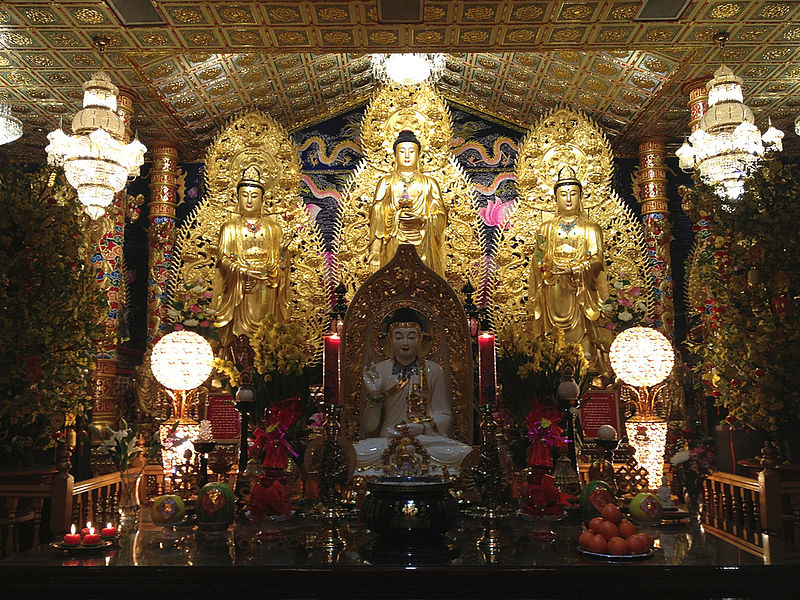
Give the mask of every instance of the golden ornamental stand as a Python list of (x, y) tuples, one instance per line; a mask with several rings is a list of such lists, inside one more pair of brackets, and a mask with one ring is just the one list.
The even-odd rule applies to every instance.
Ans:
[(344, 455), (339, 443), (340, 422), (342, 406), (328, 404), (325, 408), (323, 431), (323, 441), (322, 458), (320, 470), (320, 496), (323, 506), (320, 516), (322, 523), (322, 529), (315, 539), (315, 545), (330, 554), (337, 553), (347, 546), (339, 531), (338, 524), (342, 491), (348, 483), (348, 470)]
[(479, 410), (481, 419), (480, 426), (482, 441), (479, 460), (473, 471), (473, 479), (476, 488), (479, 492), (484, 510), (482, 518), (484, 527), (481, 535), (476, 544), (479, 550), (493, 554), (500, 549), (500, 537), (496, 522), (500, 512), (503, 474), (496, 438), (496, 425), (492, 412), (492, 404), (480, 404)]

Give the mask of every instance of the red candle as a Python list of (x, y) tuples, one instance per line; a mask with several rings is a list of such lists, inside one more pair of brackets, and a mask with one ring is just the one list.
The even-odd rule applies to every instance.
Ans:
[(83, 539), (86, 535), (90, 533), (91, 525), (91, 521), (87, 521), (85, 527), (81, 529), (80, 535)]
[(333, 333), (324, 336), (323, 361), (324, 365), (323, 374), (323, 382), (324, 396), (326, 403), (340, 404), (339, 391), (339, 355), (341, 339), (337, 333)]
[(88, 546), (100, 544), (101, 540), (99, 535), (95, 533), (94, 527), (90, 527), (89, 532), (84, 536), (82, 541), (84, 546)]
[(76, 546), (81, 543), (81, 536), (76, 533), (76, 528), (74, 524), (71, 527), (70, 533), (65, 534), (63, 541), (64, 545)]
[(496, 392), (495, 355), (495, 337), (493, 333), (489, 332), (482, 332), (478, 337), (479, 388), (479, 401), (483, 404), (494, 404), (495, 400)]
[(114, 537), (117, 535), (117, 531), (115, 527), (113, 527), (111, 523), (107, 523), (106, 527), (101, 529), (101, 537), (108, 538)]

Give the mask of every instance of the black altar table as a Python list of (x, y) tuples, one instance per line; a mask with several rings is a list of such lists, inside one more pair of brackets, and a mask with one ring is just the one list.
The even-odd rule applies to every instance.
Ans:
[(54, 597), (78, 591), (81, 598), (481, 598), (573, 597), (656, 598), (795, 597), (800, 583), (800, 552), (773, 543), (768, 558), (754, 556), (730, 543), (707, 534), (697, 522), (647, 528), (659, 540), (652, 557), (642, 560), (604, 561), (582, 555), (576, 546), (580, 525), (576, 517), (568, 517), (553, 526), (558, 535), (554, 542), (543, 542), (529, 536), (534, 525), (517, 515), (499, 520), (500, 548), (496, 553), (479, 549), (475, 543), (483, 532), (480, 519), (464, 518), (450, 536), (458, 552), (457, 558), (435, 564), (369, 564), (362, 552), (372, 538), (357, 519), (343, 520), (341, 530), (348, 548), (331, 556), (313, 545), (320, 525), (312, 519), (295, 517), (271, 524), (275, 539), (257, 539), (258, 528), (250, 524), (236, 524), (222, 535), (208, 537), (189, 523), (170, 532), (149, 523), (119, 540), (119, 544), (95, 551), (65, 553), (45, 545), (0, 562), (1, 598)]

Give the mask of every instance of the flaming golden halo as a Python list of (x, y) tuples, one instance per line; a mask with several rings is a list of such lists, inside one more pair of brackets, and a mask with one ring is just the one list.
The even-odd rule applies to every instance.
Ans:
[(363, 283), (373, 273), (368, 258), (369, 230), (369, 211), (379, 179), (394, 169), (393, 143), (402, 129), (413, 130), (421, 144), (420, 171), (436, 179), (440, 186), (443, 200), (448, 208), (448, 222), (445, 232), (447, 282), (456, 289), (460, 289), (467, 281), (478, 282), (483, 275), (480, 258), (484, 251), (484, 241), (471, 183), (451, 153), (450, 144), (452, 133), (451, 117), (442, 97), (429, 85), (405, 86), (394, 84), (380, 88), (365, 112), (361, 130), (361, 142), (364, 159), (348, 182), (343, 198), (340, 221), (336, 235), (341, 280), (352, 290)]

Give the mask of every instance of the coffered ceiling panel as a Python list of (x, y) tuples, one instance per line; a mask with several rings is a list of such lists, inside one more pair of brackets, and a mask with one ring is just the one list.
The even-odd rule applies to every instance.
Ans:
[[(647, 134), (661, 133), (676, 147), (687, 132), (688, 117), (682, 84), (711, 74), (723, 59), (745, 82), (745, 96), (763, 130), (768, 118), (787, 133), (786, 146), (797, 154), (800, 148), (791, 124), (800, 110), (800, 2), (770, 0), (694, 0), (675, 22), (634, 22), (641, 1), (526, 2), (500, 1), (424, 1), (424, 23), (411, 25), (379, 24), (375, 0), (258, 2), (162, 0), (154, 4), (164, 23), (157, 26), (125, 26), (107, 3), (95, 0), (39, 1), (8, 0), (0, 4), (0, 94), (25, 125), (25, 137), (0, 149), (13, 160), (43, 160), (46, 134), (80, 109), (82, 83), (101, 67), (136, 100), (133, 124), (145, 142), (168, 137), (179, 144), (182, 160), (197, 160), (220, 127), (236, 113), (255, 107), (269, 112), (291, 129), (365, 102), (375, 89), (369, 54), (378, 51), (445, 51), (446, 66), (438, 87), (448, 99), (526, 128), (545, 111), (563, 104), (588, 112), (607, 130), (619, 155), (634, 154), (639, 140)], [(100, 56), (91, 39), (102, 32), (111, 38), (104, 56)], [(711, 39), (721, 29), (730, 32), (730, 41), (721, 53)]]

